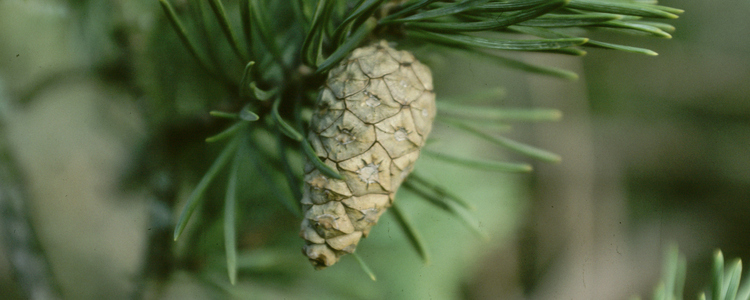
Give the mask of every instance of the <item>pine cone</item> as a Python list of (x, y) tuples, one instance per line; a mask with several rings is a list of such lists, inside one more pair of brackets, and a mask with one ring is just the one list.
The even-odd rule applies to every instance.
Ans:
[(354, 252), (360, 239), (366, 237), (381, 215), (393, 202), (396, 191), (410, 172), (431, 129), (436, 112), (431, 71), (406, 51), (396, 51), (383, 40), (377, 44), (355, 49), (349, 57), (329, 72), (327, 81), (319, 95), (312, 119), (308, 138), (321, 160), (344, 176), (344, 180), (329, 178), (322, 174), (308, 162), (305, 168), (304, 193), (301, 203), (305, 212), (301, 227), (300, 235), (306, 242), (303, 251), (317, 270), (335, 264), (343, 254)]

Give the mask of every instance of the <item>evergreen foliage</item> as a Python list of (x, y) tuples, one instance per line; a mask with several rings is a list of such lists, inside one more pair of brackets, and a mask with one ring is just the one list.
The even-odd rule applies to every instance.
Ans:
[[(563, 55), (585, 55), (585, 48), (603, 48), (656, 56), (652, 50), (589, 39), (583, 29), (669, 38), (674, 27), (651, 19), (675, 19), (681, 10), (636, 0), (512, 0), (502, 1), (480, 0), (448, 1), (426, 0), (398, 1), (371, 0), (349, 1), (320, 0), (268, 1), (261, 0), (172, 2), (168, 0), (159, 0), (166, 19), (191, 59), (185, 60), (176, 54), (182, 68), (178, 73), (189, 73), (216, 88), (206, 94), (192, 96), (192, 102), (173, 94), (172, 88), (151, 91), (152, 97), (150, 122), (156, 126), (212, 110), (211, 115), (222, 119), (207, 122), (202, 132), (226, 128), (205, 141), (215, 143), (228, 140), (185, 204), (174, 232), (174, 240), (180, 238), (198, 207), (209, 207), (214, 201), (203, 196), (213, 181), (216, 186), (222, 169), (229, 169), (223, 224), (219, 212), (205, 213), (198, 217), (197, 232), (213, 230), (215, 224), (222, 224), (230, 280), (235, 283), (237, 268), (235, 220), (254, 217), (252, 213), (238, 209), (235, 188), (248, 184), (237, 173), (250, 160), (265, 176), (265, 181), (292, 219), (300, 216), (301, 177), (300, 158), (307, 157), (324, 175), (341, 179), (337, 171), (320, 161), (304, 135), (316, 94), (328, 71), (358, 47), (379, 39), (395, 42), (403, 49), (423, 49), (436, 53), (448, 53), (456, 50), (523, 71), (574, 80), (578, 76), (568, 71), (533, 64), (503, 56), (502, 51), (517, 51), (555, 53)], [(547, 151), (486, 132), (474, 125), (477, 121), (507, 124), (513, 121), (546, 121), (559, 119), (560, 112), (547, 109), (473, 108), (460, 103), (465, 99), (443, 99), (438, 95), (439, 121), (461, 131), (532, 158), (550, 162), (560, 161), (560, 157)], [(448, 187), (441, 187), (415, 174), (406, 181), (405, 186), (422, 198), (456, 216), (471, 228), (477, 230), (465, 209), (471, 205), (453, 195)], [(479, 160), (433, 150), (428, 144), (425, 153), (448, 163), (474, 168), (504, 172), (526, 172), (532, 170), (528, 164)], [(414, 248), (424, 260), (428, 262), (429, 252), (418, 231), (403, 211), (394, 206), (393, 213)], [(165, 80), (165, 76), (182, 76), (155, 72), (155, 80)], [(357, 261), (365, 266), (360, 256)]]

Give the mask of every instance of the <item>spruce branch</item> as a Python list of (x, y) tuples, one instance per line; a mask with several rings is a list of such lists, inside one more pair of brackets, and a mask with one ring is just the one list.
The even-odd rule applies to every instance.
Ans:
[[(340, 160), (328, 157), (320, 139), (302, 122), (313, 118), (301, 113), (312, 111), (322, 100), (313, 100), (321, 85), (330, 88), (325, 75), (340, 64), (352, 63), (351, 55), (357, 48), (383, 38), (408, 46), (420, 44), (439, 53), (455, 51), (519, 70), (566, 79), (576, 79), (577, 75), (570, 71), (532, 64), (502, 56), (505, 51), (541, 52), (584, 56), (586, 47), (601, 48), (656, 56), (654, 51), (637, 47), (592, 40), (584, 35), (587, 30), (604, 30), (617, 33), (630, 33), (670, 39), (674, 26), (649, 19), (675, 19), (682, 10), (642, 2), (609, 0), (474, 0), (452, 1), (430, 0), (398, 1), (373, 0), (339, 1), (334, 0), (277, 2), (258, 0), (239, 0), (237, 15), (225, 8), (220, 0), (208, 1), (219, 29), (208, 30), (208, 20), (191, 20), (205, 32), (199, 41), (190, 35), (183, 23), (192, 21), (179, 18), (167, 0), (159, 0), (166, 17), (191, 55), (206, 72), (231, 83), (239, 82), (239, 87), (228, 95), (229, 108), (211, 112), (212, 116), (234, 120), (224, 131), (205, 140), (209, 143), (231, 138), (230, 145), (221, 153), (191, 195), (175, 230), (175, 239), (185, 227), (191, 213), (202, 200), (208, 185), (224, 165), (231, 164), (229, 181), (225, 189), (224, 237), (228, 275), (234, 284), (241, 255), (237, 251), (233, 225), (237, 207), (235, 189), (243, 186), (236, 175), (238, 159), (228, 162), (241, 152), (252, 157), (255, 170), (263, 176), (267, 186), (279, 192), (275, 196), (291, 214), (300, 218), (301, 183), (306, 180), (293, 170), (292, 156), (307, 158), (306, 173), (314, 170), (329, 179), (344, 179), (343, 173), (350, 172), (339, 167)], [(553, 153), (480, 130), (475, 124), (507, 126), (511, 122), (560, 120), (561, 112), (553, 109), (521, 109), (476, 107), (466, 104), (472, 95), (440, 99), (438, 121), (452, 128), (529, 157), (549, 162), (559, 162), (561, 158)], [(403, 185), (415, 194), (456, 217), (481, 237), (486, 237), (466, 210), (473, 206), (445, 189), (413, 173)], [(528, 172), (532, 168), (526, 163), (512, 163), (472, 158), (425, 149), (422, 153), (438, 161), (475, 169), (506, 172)], [(425, 261), (430, 260), (425, 243), (407, 215), (394, 203), (391, 211), (417, 253)], [(413, 68), (417, 59), (405, 56), (395, 63), (396, 68)], [(207, 44), (211, 61), (205, 59), (195, 45)], [(274, 15), (291, 12), (290, 22), (276, 22)], [(222, 61), (215, 51), (230, 52), (230, 62)], [(335, 98), (339, 100), (349, 97), (352, 91), (344, 89)], [(375, 276), (359, 257), (355, 257), (369, 276)], [(233, 23), (240, 22), (241, 34), (233, 32)], [(243, 64), (236, 67), (233, 56)], [(272, 136), (271, 140), (262, 139), (263, 134)], [(247, 122), (263, 119), (251, 126)], [(377, 120), (364, 125), (369, 126), (383, 120)], [(223, 42), (223, 48), (211, 46)], [(359, 67), (351, 72), (364, 72)], [(419, 77), (419, 83), (429, 82)], [(493, 97), (502, 98), (497, 92)]]

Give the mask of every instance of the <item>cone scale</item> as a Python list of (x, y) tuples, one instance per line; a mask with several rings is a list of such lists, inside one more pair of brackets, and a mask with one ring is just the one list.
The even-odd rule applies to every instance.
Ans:
[(319, 159), (345, 177), (343, 181), (325, 176), (308, 162), (305, 167), (303, 198), (301, 202), (304, 213), (300, 234), (305, 241), (303, 251), (316, 269), (322, 269), (336, 263), (342, 255), (354, 252), (359, 241), (367, 236), (382, 214), (393, 202), (396, 191), (411, 171), (431, 130), (436, 111), (431, 72), (407, 51), (398, 51), (390, 47), (385, 40), (376, 44), (355, 49), (350, 56), (329, 72), (326, 82), (319, 95), (311, 122), (308, 137)]

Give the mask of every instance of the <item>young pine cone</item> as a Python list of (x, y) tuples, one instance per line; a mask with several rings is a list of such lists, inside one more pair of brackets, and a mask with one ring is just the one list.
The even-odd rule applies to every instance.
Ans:
[(354, 252), (360, 238), (366, 237), (381, 215), (393, 202), (396, 191), (410, 172), (431, 129), (436, 112), (431, 72), (408, 52), (394, 50), (384, 40), (377, 44), (357, 49), (338, 66), (330, 71), (325, 85), (319, 95), (311, 123), (308, 139), (322, 161), (345, 177), (344, 181), (326, 177), (308, 162), (305, 168), (303, 197), (301, 201), (304, 212), (300, 235), (306, 242), (303, 251), (317, 270), (335, 264), (342, 255)]

